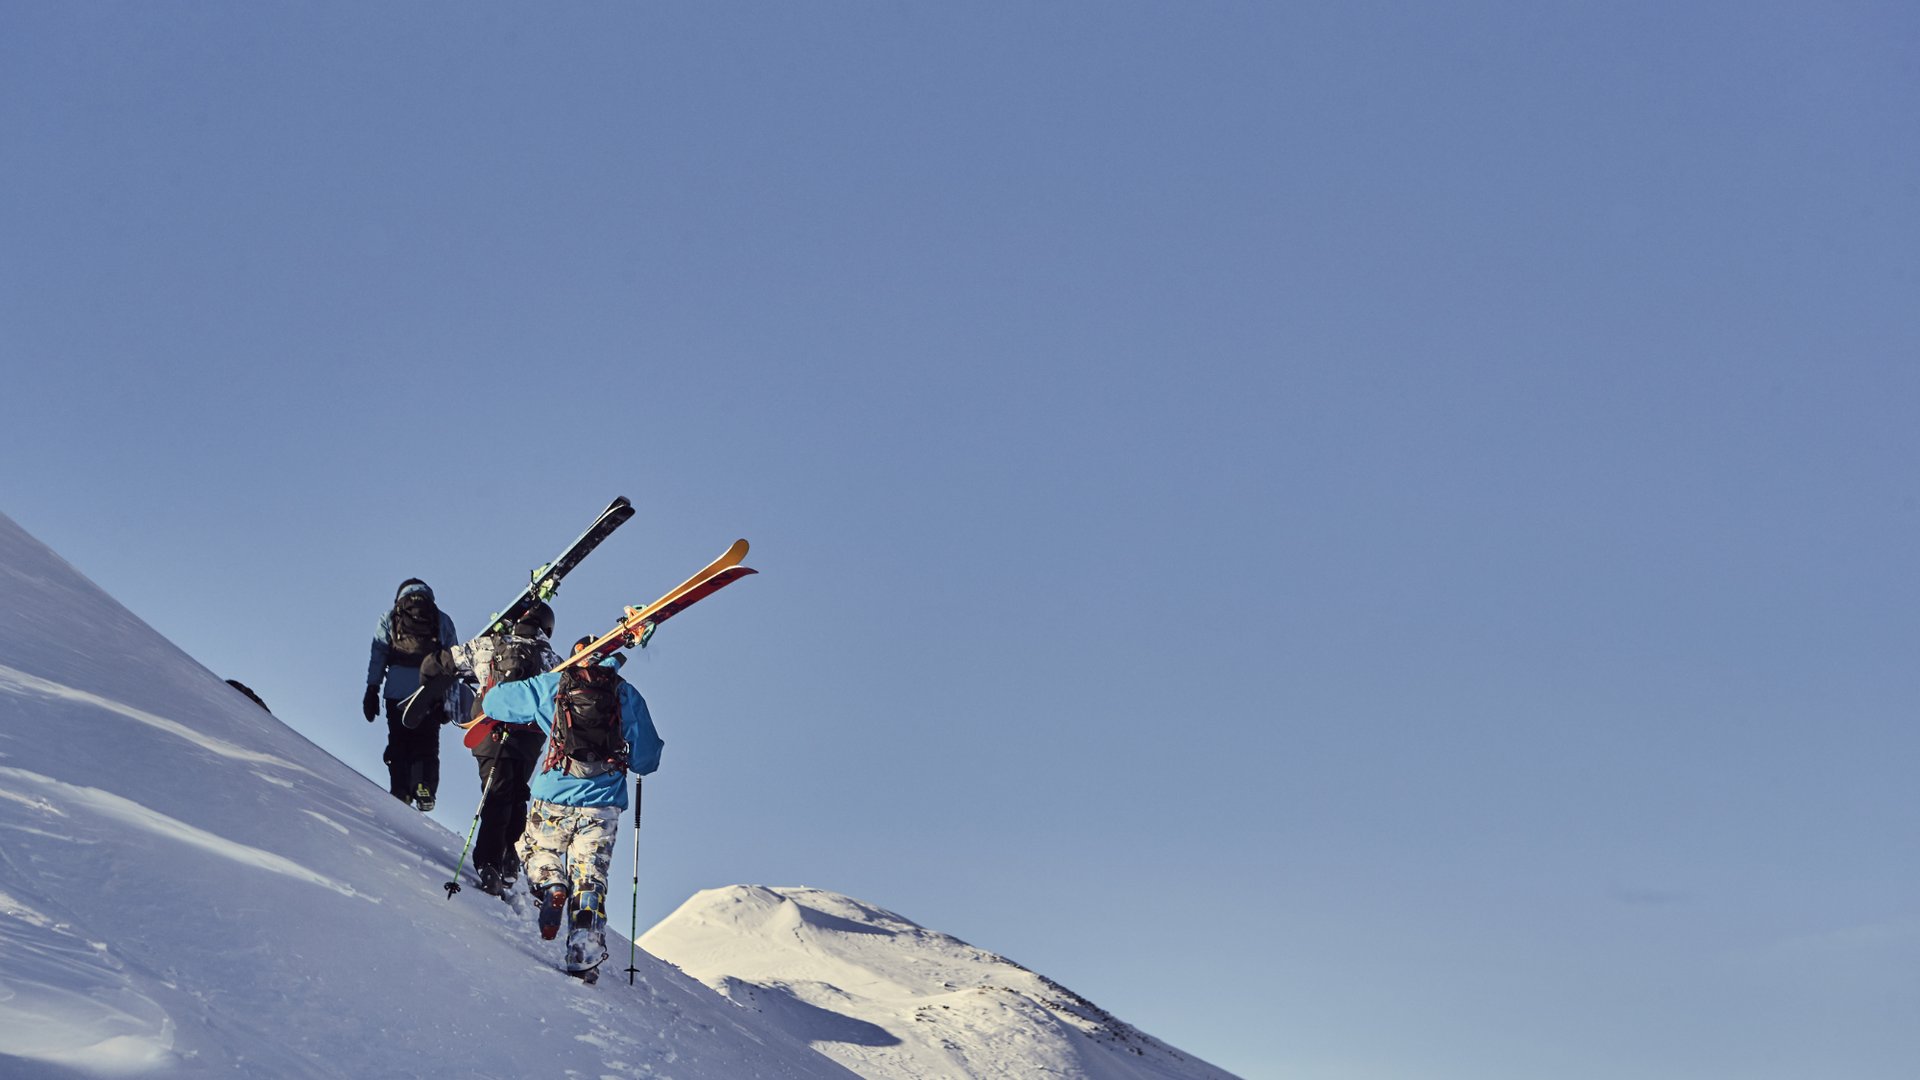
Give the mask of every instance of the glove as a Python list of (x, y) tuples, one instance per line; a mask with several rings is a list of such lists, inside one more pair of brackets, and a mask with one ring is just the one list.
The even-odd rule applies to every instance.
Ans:
[(426, 656), (421, 663), (420, 672), (423, 678), (431, 679), (443, 676), (451, 676), (457, 673), (451, 649), (441, 649)]
[(366, 689), (363, 701), (363, 712), (366, 720), (370, 723), (374, 721), (378, 715), (379, 709), (379, 688), (370, 684)]

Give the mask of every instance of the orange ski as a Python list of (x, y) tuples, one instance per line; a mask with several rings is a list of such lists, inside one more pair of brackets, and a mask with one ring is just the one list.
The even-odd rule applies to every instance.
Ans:
[[(551, 671), (558, 672), (590, 658), (601, 658), (621, 648), (643, 647), (656, 627), (700, 600), (744, 577), (758, 572), (740, 564), (750, 547), (747, 540), (741, 539), (734, 542), (724, 554), (658, 599), (644, 607), (628, 607), (619, 623), (611, 631), (582, 646)], [(484, 716), (458, 722), (458, 726), (467, 730), (466, 744), (470, 749), (486, 736), (495, 722)]]
[(746, 576), (758, 573), (754, 569), (739, 565), (731, 565), (688, 581), (665, 596), (642, 608), (629, 607), (619, 624), (606, 634), (581, 647), (553, 670), (561, 671), (576, 664), (596, 660), (622, 648), (643, 647), (657, 626), (702, 599)]

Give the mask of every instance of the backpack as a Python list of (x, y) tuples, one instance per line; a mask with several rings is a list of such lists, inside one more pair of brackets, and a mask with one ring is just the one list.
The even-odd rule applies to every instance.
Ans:
[(418, 667), (425, 657), (440, 647), (440, 614), (432, 598), (427, 593), (416, 591), (398, 598), (389, 616), (390, 634), (388, 663), (392, 666)]
[(529, 637), (501, 636), (494, 639), (488, 659), (488, 671), (483, 674), (483, 685), (489, 687), (501, 683), (529, 678), (546, 670), (546, 651), (541, 641)]
[(543, 770), (562, 769), (571, 777), (591, 777), (613, 772), (625, 773), (629, 749), (624, 738), (619, 697), (620, 677), (615, 669), (600, 665), (578, 664), (563, 672), (556, 689), (553, 729)]
[[(485, 638), (484, 660), (475, 655), (476, 673), (481, 679), (481, 693), (501, 683), (530, 678), (547, 670), (549, 648), (543, 640), (506, 634)], [(478, 720), (485, 716), (477, 694), (470, 703), (470, 719)], [(491, 732), (495, 743), (504, 743), (512, 733), (503, 726)]]

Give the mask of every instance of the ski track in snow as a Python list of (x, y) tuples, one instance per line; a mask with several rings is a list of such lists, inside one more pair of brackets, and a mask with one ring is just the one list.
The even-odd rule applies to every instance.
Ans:
[(197, 746), (204, 750), (230, 759), (313, 775), (310, 770), (272, 755), (249, 750), (194, 730), (173, 720), (82, 690), (56, 683), (0, 664), (0, 690), (50, 699), (86, 704), (136, 721)]
[[(350, 886), (314, 872), (280, 855), (221, 837), (108, 791), (69, 784), (35, 772), (0, 766), (0, 782), (37, 787), (50, 793), (67, 807), (88, 810), (117, 823), (136, 828), (161, 838), (182, 843), (242, 864), (329, 889), (341, 895), (377, 903), (374, 898), (359, 894)], [(63, 810), (49, 806), (59, 816), (69, 816)], [(0, 794), (14, 794), (0, 788)]]

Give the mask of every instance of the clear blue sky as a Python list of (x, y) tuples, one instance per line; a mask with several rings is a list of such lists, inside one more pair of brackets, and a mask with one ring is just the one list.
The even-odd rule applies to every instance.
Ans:
[[(357, 716), (369, 632), (402, 577), (425, 577), (468, 631), (615, 493), (643, 509), (560, 593), (560, 634), (594, 631), (745, 535), (761, 573), (669, 626), (635, 670), (669, 744), (643, 832), (643, 927), (702, 886), (807, 884), (857, 895), (1039, 969), (1161, 1037), (1250, 1077), (1423, 1080), (1909, 1078), (1920, 1063), (1920, 763), (1915, 403), (1920, 400), (1920, 17), (1909, 4), (1794, 4), (11, 4), (0, 10), (0, 353), (7, 395), (1, 508), (221, 675), (246, 680), (305, 735), (375, 777), (382, 737)], [(450, 737), (442, 821), (464, 832), (478, 788)]]

